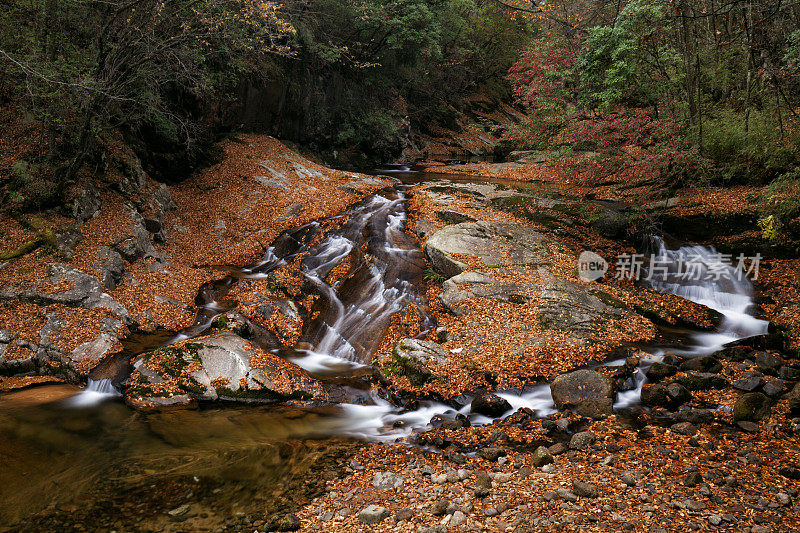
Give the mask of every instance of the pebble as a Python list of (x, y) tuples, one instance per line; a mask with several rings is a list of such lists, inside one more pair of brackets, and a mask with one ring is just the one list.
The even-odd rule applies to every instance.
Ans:
[(598, 498), (598, 491), (596, 487), (592, 484), (576, 480), (573, 480), (572, 485), (574, 494), (581, 497), (592, 498)]

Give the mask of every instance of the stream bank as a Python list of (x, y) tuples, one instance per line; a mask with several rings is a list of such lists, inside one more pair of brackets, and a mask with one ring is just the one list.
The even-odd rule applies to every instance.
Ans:
[[(468, 529), (596, 527), (664, 527), (687, 511), (693, 523), (739, 527), (792, 524), (796, 451), (782, 442), (795, 439), (790, 388), (796, 377), (792, 354), (776, 336), (756, 337), (739, 348), (727, 348), (708, 358), (685, 358), (679, 343), (720, 328), (723, 316), (709, 307), (625, 281), (584, 282), (576, 275), (576, 259), (581, 250), (591, 249), (608, 258), (635, 250), (629, 241), (603, 236), (595, 227), (597, 204), (513, 182), (475, 183), (475, 179), (446, 181), (427, 175), (410, 192), (381, 189), (382, 179), (360, 178), (375, 195), (286, 228), (238, 268), (209, 269), (198, 263), (207, 287), (221, 289), (226, 295), (194, 299), (203, 311), (185, 322), (183, 340), (172, 331), (161, 339), (173, 342), (152, 365), (139, 366), (125, 393), (147, 401), (191, 395), (202, 400), (201, 410), (131, 413), (133, 430), (121, 439), (148, 442), (136, 420), (143, 417), (148, 428), (159, 428), (168, 419), (194, 425), (217, 419), (213, 391), (218, 401), (280, 400), (300, 408), (341, 402), (341, 410), (294, 410), (275, 426), (300, 424), (301, 429), (274, 434), (303, 456), (308, 451), (293, 438), (341, 435), (380, 440), (406, 439), (416, 447), (346, 443), (346, 459), (336, 455), (337, 474), (315, 488), (293, 518), (285, 517), (293, 528), (357, 530), (370, 526), (406, 530), (439, 526)], [(170, 436), (179, 457), (225, 457), (221, 469), (260, 461), (249, 455), (228, 455), (225, 448), (242, 440), (259, 449), (272, 439), (274, 430), (257, 428), (281, 413), (280, 409), (220, 409), (220, 429), (198, 437), (199, 452)], [(267, 516), (241, 524), (232, 505), (210, 514), (214, 496), (196, 512), (146, 503), (142, 509), (158, 530), (193, 530), (211, 524), (269, 529)], [(564, 412), (552, 412), (547, 381), (579, 368), (586, 379), (600, 383), (598, 395), (569, 402)], [(637, 391), (645, 370), (639, 363), (655, 348), (661, 350), (663, 367), (649, 367), (653, 405), (613, 406), (614, 392)], [(343, 367), (300, 370), (291, 358), (333, 354), (338, 361), (366, 365), (370, 372), (339, 381)], [(252, 370), (266, 371), (274, 397), (256, 398), (233, 394), (235, 383), (247, 391)], [(298, 256), (277, 251), (283, 235), (320, 225)], [(735, 419), (732, 413), (750, 379), (756, 385), (748, 392), (777, 400), (755, 402), (749, 419)], [(35, 414), (28, 412), (10, 422), (20, 446), (36, 434)], [(51, 507), (33, 521), (71, 527), (79, 520)], [(423, 243), (430, 267), (413, 259), (414, 270), (390, 261), (402, 253), (421, 258), (420, 247), (397, 245), (416, 240)], [(104, 414), (85, 430), (103, 434), (107, 413), (124, 407), (112, 401), (93, 408)], [(358, 315), (391, 318), (366, 337)], [(306, 486), (315, 474), (289, 473), (276, 470), (297, 486)], [(169, 465), (144, 472), (142, 479), (173, 476)], [(223, 472), (198, 470), (200, 482), (225, 478)], [(332, 178), (315, 178), (297, 171), (297, 179), (321, 185)], [(211, 330), (185, 333), (199, 317)], [(129, 455), (111, 453), (113, 467), (126, 464)], [(180, 381), (204, 371), (208, 382)], [(399, 314), (391, 302), (402, 300), (410, 304)], [(420, 286), (426, 291), (427, 310), (421, 312)], [(394, 208), (409, 203), (409, 220)], [(680, 402), (668, 390), (686, 388)], [(231, 419), (246, 429), (229, 433)], [(744, 512), (757, 505), (759, 521)], [(220, 272), (234, 275), (218, 285)], [(268, 501), (256, 504), (272, 512)], [(188, 502), (197, 492), (186, 490)]]

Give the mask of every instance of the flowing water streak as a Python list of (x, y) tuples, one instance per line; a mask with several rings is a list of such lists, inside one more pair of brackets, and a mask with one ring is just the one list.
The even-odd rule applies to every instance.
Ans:
[[(671, 349), (672, 352), (694, 357), (714, 353), (726, 344), (748, 337), (767, 334), (769, 323), (751, 315), (754, 308), (752, 285), (742, 272), (732, 265), (722, 261), (719, 253), (711, 246), (689, 245), (674, 249), (668, 249), (662, 237), (651, 236), (655, 259), (650, 271), (649, 282), (652, 287), (660, 292), (671, 293), (719, 312), (724, 318), (716, 332), (698, 332), (691, 335), (692, 346), (684, 349)], [(635, 386), (632, 390), (619, 392), (615, 408), (627, 407), (639, 402), (642, 388), (647, 382), (645, 373), (651, 364), (662, 359), (665, 351), (661, 350), (643, 359), (634, 376)]]
[[(342, 227), (326, 236), (324, 241), (311, 248), (301, 261), (302, 274), (321, 292), (322, 300), (317, 318), (308, 323), (295, 350), (300, 356), (292, 361), (309, 371), (317, 373), (335, 373), (341, 370), (343, 363), (352, 369), (370, 367), (373, 352), (381, 341), (393, 315), (412, 303), (421, 310), (423, 335), (433, 326), (424, 310), (424, 303), (421, 293), (424, 260), (418, 246), (404, 231), (406, 195), (401, 191), (391, 190), (373, 196), (369, 201), (354, 209), (346, 223)], [(352, 258), (346, 277), (329, 283), (325, 281), (328, 275), (348, 258)]]
[[(699, 356), (712, 353), (722, 348), (724, 344), (748, 337), (767, 333), (768, 322), (753, 317), (752, 284), (734, 267), (721, 261), (720, 256), (713, 247), (692, 245), (673, 250), (668, 249), (662, 238), (653, 236), (653, 242), (659, 268), (653, 271), (649, 284), (658, 291), (671, 293), (708, 307), (722, 314), (723, 320), (716, 332), (697, 332), (692, 334), (690, 348), (672, 348), (673, 353), (682, 353), (688, 356)], [(345, 432), (350, 435), (378, 440), (389, 441), (409, 436), (413, 431), (428, 427), (431, 416), (463, 414), (469, 417), (472, 424), (478, 425), (492, 423), (492, 418), (471, 414), (469, 405), (457, 411), (444, 404), (430, 403), (415, 411), (402, 413), (387, 402), (376, 398), (373, 406), (343, 406), (345, 416), (351, 419), (352, 424)], [(531, 408), (539, 416), (547, 416), (555, 411), (548, 383), (531, 387), (520, 393), (506, 392), (497, 394), (508, 401), (513, 408), (502, 417), (523, 407)], [(657, 350), (653, 354), (643, 357), (634, 375), (634, 387), (617, 395), (615, 408), (625, 408), (639, 403), (643, 385), (647, 382), (645, 372), (653, 362), (662, 360), (664, 350)], [(625, 360), (609, 362), (609, 366), (620, 366)], [(690, 276), (684, 275), (688, 263), (692, 264)], [(397, 421), (403, 422), (401, 429), (392, 429)]]

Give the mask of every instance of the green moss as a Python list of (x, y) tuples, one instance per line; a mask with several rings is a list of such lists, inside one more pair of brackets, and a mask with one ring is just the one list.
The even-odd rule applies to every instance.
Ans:
[(281, 393), (270, 389), (262, 389), (254, 390), (241, 388), (234, 390), (224, 387), (217, 387), (216, 391), (220, 399), (253, 400), (257, 400), (275, 402), (279, 402), (293, 400), (310, 400), (313, 396), (306, 391), (294, 391), (290, 394)]
[(607, 306), (613, 307), (621, 309), (629, 309), (628, 305), (624, 302), (618, 298), (610, 294), (603, 291), (597, 290), (592, 290), (591, 293)]

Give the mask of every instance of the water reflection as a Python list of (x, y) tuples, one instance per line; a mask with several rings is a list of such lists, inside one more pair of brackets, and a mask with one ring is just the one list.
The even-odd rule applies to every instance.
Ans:
[[(266, 513), (281, 502), (281, 494), (296, 485), (311, 487), (304, 478), (312, 468), (335, 468), (336, 458), (358, 443), (316, 439), (337, 433), (336, 410), (306, 411), (260, 407), (169, 411), (148, 413), (134, 411), (114, 400), (86, 409), (69, 408), (65, 403), (75, 392), (75, 387), (52, 385), (0, 395), (0, 505), (0, 522), (8, 530), (23, 530), (22, 524), (45, 520), (48, 526), (68, 526), (81, 516), (81, 510), (106, 517), (112, 526), (123, 506), (142, 502), (125, 502), (125, 494), (142, 493), (144, 498), (157, 499), (145, 505), (136, 519), (145, 523), (175, 519), (165, 512), (184, 503), (200, 507), (208, 520), (235, 516), (236, 508), (256, 505), (246, 513)], [(185, 485), (187, 490), (173, 497), (169, 495), (173, 488)], [(41, 522), (32, 530), (39, 530), (46, 525)]]

